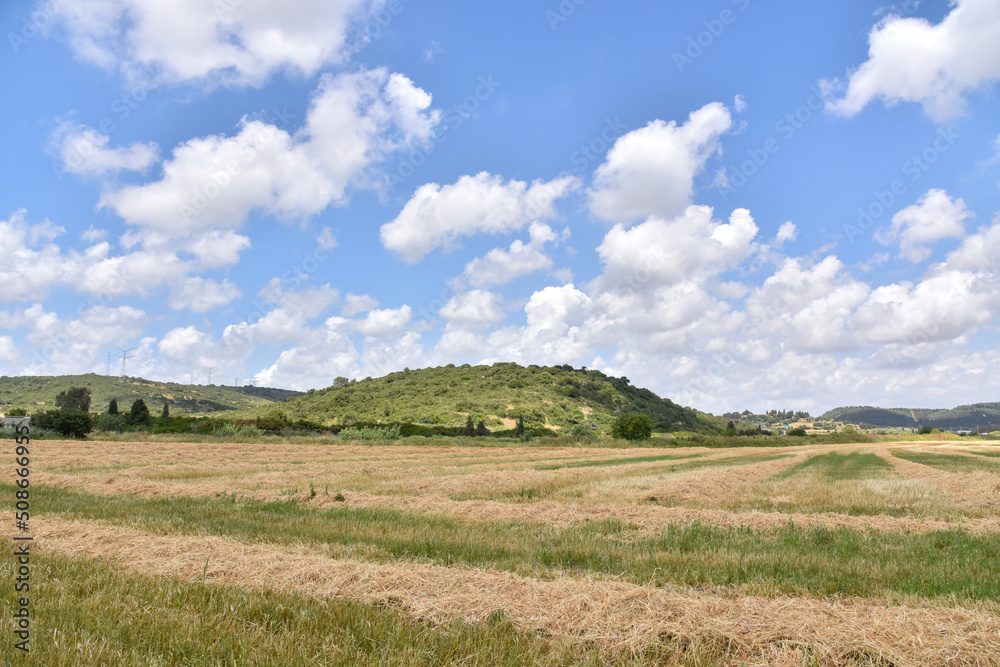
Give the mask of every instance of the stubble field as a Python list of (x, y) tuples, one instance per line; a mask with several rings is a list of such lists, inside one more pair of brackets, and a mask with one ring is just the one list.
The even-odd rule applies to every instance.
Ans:
[[(391, 444), (293, 443), (35, 442), (32, 461), (34, 647), (30, 658), (15, 654), (8, 640), (0, 650), (1, 661), (61, 665), (589, 664), (778, 665), (1000, 665), (1000, 449), (987, 443), (921, 442), (741, 449), (552, 447), (540, 442), (499, 447), (418, 444), (420, 440)], [(13, 499), (14, 486), (5, 484), (0, 492)]]

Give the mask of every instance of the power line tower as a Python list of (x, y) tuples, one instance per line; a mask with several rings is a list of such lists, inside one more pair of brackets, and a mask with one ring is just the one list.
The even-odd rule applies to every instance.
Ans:
[(111, 353), (109, 350), (107, 357), (107, 359), (106, 376), (110, 376)]
[(138, 348), (135, 347), (126, 349), (118, 348), (122, 353), (121, 372), (120, 381), (124, 383), (127, 377), (126, 368), (127, 360), (135, 357), (129, 353)]
[(207, 370), (207, 374), (208, 378), (207, 384), (211, 385), (211, 382), (212, 374), (215, 369), (214, 367), (209, 367), (205, 370)]
[(194, 385), (194, 371), (192, 370), (190, 374), (190, 384), (193, 385)]

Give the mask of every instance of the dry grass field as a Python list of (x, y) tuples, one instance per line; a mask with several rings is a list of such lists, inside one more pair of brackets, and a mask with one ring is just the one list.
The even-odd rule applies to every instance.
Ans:
[(365, 664), (1000, 665), (1000, 447), (974, 442), (919, 442), (742, 449), (553, 447), (542, 444), (483, 448), (470, 445), (299, 443), (36, 442), (32, 459), (32, 520), (36, 538), (35, 647), (29, 659), (0, 648), (3, 664)]

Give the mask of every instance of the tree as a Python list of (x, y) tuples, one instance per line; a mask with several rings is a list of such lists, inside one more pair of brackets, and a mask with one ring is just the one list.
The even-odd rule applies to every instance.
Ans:
[(471, 415), (467, 416), (467, 420), (464, 431), (464, 435), (469, 436), (475, 436), (475, 426)]
[(89, 411), (91, 400), (91, 394), (89, 389), (85, 387), (70, 387), (69, 389), (58, 394), (55, 401), (57, 407), (63, 410), (68, 410), (85, 412)]
[(168, 419), (170, 415), (169, 414), (169, 403), (165, 400), (162, 409), (161, 418), (166, 419)]
[(151, 423), (151, 416), (148, 408), (143, 399), (136, 399), (131, 406), (128, 420), (131, 425), (147, 425)]
[(267, 431), (280, 431), (289, 426), (291, 422), (283, 411), (278, 408), (272, 408), (265, 414), (256, 418), (256, 424), (257, 428)]
[(9, 417), (27, 416), (27, 411), (22, 408), (14, 408), (6, 412), (6, 416)]
[(475, 431), (473, 435), (481, 437), (490, 435), (490, 431), (486, 427), (484, 421), (480, 420), (477, 425)]
[(350, 383), (347, 377), (339, 376), (334, 379), (332, 387), (347, 387)]
[(515, 436), (520, 437), (524, 435), (525, 430), (523, 418), (523, 415), (520, 415), (518, 419), (517, 425), (515, 429)]
[(611, 427), (612, 437), (630, 440), (643, 440), (651, 437), (654, 426), (652, 419), (644, 414), (634, 414), (630, 415), (624, 415), (615, 419)]
[(729, 437), (733, 437), (737, 435), (737, 431), (735, 425), (733, 421), (729, 421), (727, 426), (725, 430), (723, 431), (723, 435)]
[(111, 399), (107, 412), (107, 414), (112, 415), (118, 415), (119, 413), (118, 404), (116, 399)]

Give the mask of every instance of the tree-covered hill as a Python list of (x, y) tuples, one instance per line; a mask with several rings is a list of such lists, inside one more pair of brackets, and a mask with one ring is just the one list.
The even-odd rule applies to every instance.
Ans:
[(527, 427), (545, 425), (563, 428), (586, 422), (597, 429), (606, 431), (615, 417), (622, 414), (642, 413), (651, 417), (658, 427), (679, 430), (696, 430), (717, 427), (712, 416), (682, 407), (647, 390), (633, 387), (626, 378), (609, 377), (599, 371), (560, 366), (556, 367), (520, 366), (514, 363), (497, 363), (491, 366), (449, 366), (397, 372), (384, 377), (348, 383), (343, 378), (325, 390), (312, 390), (302, 397), (291, 399), (282, 407), (289, 417), (328, 424), (348, 424), (358, 422), (445, 424), (462, 425), (471, 414), (475, 421), (484, 420), (489, 427), (512, 426), (521, 415)]
[(111, 399), (117, 399), (120, 409), (127, 410), (133, 401), (140, 398), (154, 411), (159, 411), (165, 401), (169, 401), (171, 413), (200, 413), (259, 408), (297, 396), (303, 396), (302, 392), (256, 387), (241, 387), (206, 385), (188, 385), (166, 382), (157, 382), (130, 376), (124, 384), (119, 378), (93, 374), (60, 376), (30, 376), (0, 377), (0, 414), (15, 408), (23, 408), (30, 413), (55, 408), (56, 395), (74, 386), (85, 387), (91, 391), (91, 412), (103, 412)]
[(899, 408), (886, 409), (868, 406), (856, 406), (836, 408), (819, 417), (824, 421), (837, 421), (855, 424), (867, 424), (883, 427), (958, 429), (963, 428), (974, 429), (978, 426), (982, 427), (1000, 424), (1000, 403), (979, 403), (948, 409), (921, 409)]

